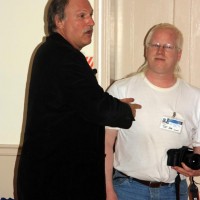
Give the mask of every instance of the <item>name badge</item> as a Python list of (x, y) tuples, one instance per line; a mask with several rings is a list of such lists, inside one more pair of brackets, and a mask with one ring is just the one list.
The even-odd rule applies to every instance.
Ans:
[(182, 128), (183, 124), (183, 121), (179, 119), (167, 117), (162, 117), (162, 122), (161, 120), (160, 128), (163, 129), (177, 133), (181, 133)]

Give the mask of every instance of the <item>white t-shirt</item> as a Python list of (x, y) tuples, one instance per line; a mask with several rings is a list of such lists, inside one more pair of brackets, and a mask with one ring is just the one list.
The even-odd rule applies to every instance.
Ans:
[[(149, 82), (142, 72), (132, 77), (117, 81), (107, 90), (112, 95), (120, 99), (131, 97), (135, 99), (134, 103), (142, 104), (142, 108), (136, 111), (136, 120), (129, 129), (119, 129), (118, 135), (115, 148), (114, 161), (114, 167), (120, 171), (128, 175), (139, 179), (153, 181), (166, 182), (170, 183), (174, 182), (177, 172), (167, 165), (167, 151), (170, 149), (178, 149), (184, 146), (189, 146), (191, 147), (200, 146), (200, 89), (191, 86), (181, 79), (178, 79), (175, 85), (169, 88), (159, 88)], [(175, 119), (176, 121), (181, 122), (178, 128), (170, 127), (175, 130), (162, 128), (164, 121), (163, 119)]]

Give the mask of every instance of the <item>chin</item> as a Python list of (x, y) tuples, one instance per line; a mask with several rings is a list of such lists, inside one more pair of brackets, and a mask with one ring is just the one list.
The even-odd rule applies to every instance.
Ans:
[(92, 40), (89, 40), (84, 42), (85, 45), (89, 45), (90, 44)]

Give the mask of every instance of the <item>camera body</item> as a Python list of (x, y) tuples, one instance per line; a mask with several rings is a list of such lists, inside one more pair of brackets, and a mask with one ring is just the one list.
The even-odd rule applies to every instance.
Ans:
[(181, 164), (181, 162), (185, 163), (190, 168), (195, 170), (200, 169), (200, 155), (198, 154), (194, 154), (192, 149), (186, 146), (184, 146), (179, 149), (171, 149), (167, 151), (168, 158), (167, 161), (167, 165), (170, 166), (177, 166), (182, 167)]

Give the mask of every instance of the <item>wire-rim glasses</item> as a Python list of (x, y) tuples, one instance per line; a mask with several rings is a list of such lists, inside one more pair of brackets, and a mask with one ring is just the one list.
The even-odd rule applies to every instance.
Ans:
[(169, 52), (174, 50), (175, 49), (181, 50), (180, 49), (180, 48), (174, 45), (167, 43), (162, 45), (159, 43), (148, 43), (148, 47), (152, 48), (150, 49), (159, 50), (161, 48), (166, 51)]

